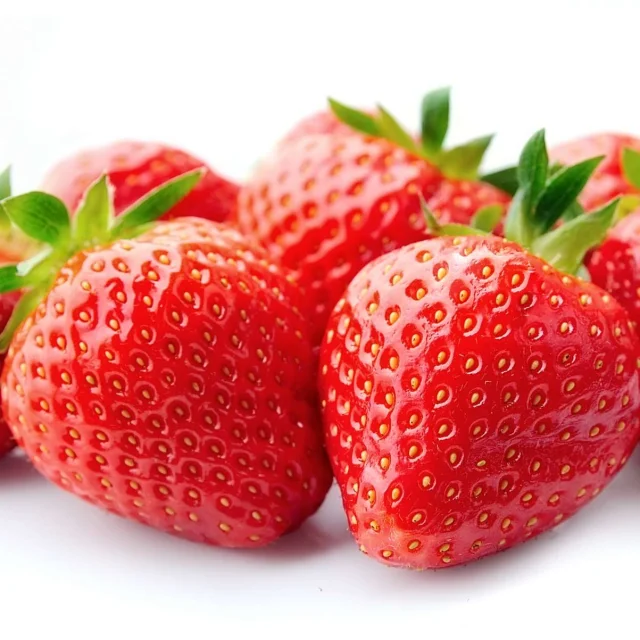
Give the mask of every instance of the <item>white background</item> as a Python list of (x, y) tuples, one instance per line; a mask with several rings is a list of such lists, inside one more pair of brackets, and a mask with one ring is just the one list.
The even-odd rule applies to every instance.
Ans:
[[(459, 1), (239, 1), (190, 3), (183, 0), (170, 3), (56, 3), (56, 13), (30, 2), (2, 12), (0, 23), (0, 160), (13, 162), (17, 189), (34, 188), (52, 162), (79, 147), (123, 137), (153, 138), (182, 145), (239, 180), (297, 118), (323, 106), (327, 94), (360, 106), (382, 101), (406, 123), (416, 123), (419, 98), (425, 89), (447, 84), (454, 85), (453, 141), (496, 130), (499, 135), (488, 159), (491, 166), (512, 161), (527, 136), (544, 125), (551, 143), (605, 128), (640, 134), (640, 4), (636, 1)], [(466, 567), (427, 574), (388, 569), (359, 554), (349, 535), (335, 489), (320, 512), (299, 531), (262, 552), (234, 552), (194, 545), (106, 515), (47, 484), (19, 456), (0, 462), (0, 638), (137, 638), (238, 637), (238, 629), (252, 627), (268, 638), (344, 637), (350, 631), (367, 638), (553, 638), (638, 637), (638, 579), (640, 564), (640, 457), (631, 458), (625, 471), (595, 503), (559, 529), (520, 548)]]

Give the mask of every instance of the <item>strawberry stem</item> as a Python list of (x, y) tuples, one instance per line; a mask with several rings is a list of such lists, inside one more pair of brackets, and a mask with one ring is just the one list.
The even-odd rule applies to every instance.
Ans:
[(439, 168), (446, 177), (454, 179), (477, 179), (478, 169), (493, 136), (486, 136), (473, 140), (466, 144), (449, 149), (443, 149), (443, 144), (446, 138), (449, 122), (450, 100), (450, 89), (442, 88), (429, 93), (423, 98), (421, 113), (421, 139), (420, 143), (385, 109), (379, 105), (377, 114), (372, 115), (329, 98), (329, 107), (335, 116), (342, 122), (353, 129), (367, 136), (379, 137), (390, 141), (413, 154), (422, 158)]

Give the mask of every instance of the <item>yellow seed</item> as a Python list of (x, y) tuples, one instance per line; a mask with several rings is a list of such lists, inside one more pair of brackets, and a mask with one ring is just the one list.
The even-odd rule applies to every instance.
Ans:
[(443, 267), (440, 267), (437, 271), (436, 275), (436, 279), (439, 281), (443, 279), (447, 274), (447, 269)]

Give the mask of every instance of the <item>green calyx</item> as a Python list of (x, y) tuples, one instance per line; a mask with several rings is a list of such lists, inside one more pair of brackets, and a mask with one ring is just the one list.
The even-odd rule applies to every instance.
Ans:
[(421, 137), (417, 139), (407, 132), (389, 112), (381, 106), (377, 107), (377, 113), (373, 115), (347, 106), (330, 98), (329, 103), (330, 109), (339, 120), (353, 129), (368, 136), (378, 137), (391, 141), (415, 155), (423, 158), (440, 169), (445, 176), (456, 179), (476, 179), (481, 162), (493, 136), (486, 136), (475, 139), (463, 145), (445, 149), (444, 144), (449, 126), (450, 102), (450, 88), (441, 88), (424, 95), (421, 107)]
[[(624, 199), (615, 199), (594, 212), (584, 212), (578, 201), (578, 197), (603, 158), (598, 156), (570, 166), (550, 166), (543, 129), (533, 135), (522, 150), (518, 167), (511, 171), (507, 181), (517, 183), (504, 225), (504, 237), (515, 242), (564, 272), (574, 274), (580, 270), (587, 252), (602, 243), (610, 227), (628, 211)], [(464, 235), (482, 235), (491, 230), (499, 220), (493, 217), (494, 213), (481, 210), (476, 215)], [(447, 228), (454, 225), (434, 226), (431, 214), (425, 213), (427, 224), (434, 235), (461, 235), (460, 230)]]
[[(5, 351), (14, 332), (50, 289), (59, 270), (66, 261), (79, 251), (106, 244), (119, 239), (135, 237), (145, 231), (152, 223), (178, 203), (196, 186), (204, 173), (201, 168), (183, 174), (161, 185), (136, 202), (118, 217), (114, 217), (112, 188), (106, 175), (101, 177), (89, 187), (73, 219), (64, 203), (53, 195), (36, 191), (13, 197), (4, 197), (0, 202), (0, 224), (16, 228), (40, 247), (40, 252), (21, 262), (0, 267), (0, 294), (20, 290), (23, 294), (4, 330), (0, 335), (0, 350)], [(0, 194), (4, 185), (2, 173), (0, 177)]]

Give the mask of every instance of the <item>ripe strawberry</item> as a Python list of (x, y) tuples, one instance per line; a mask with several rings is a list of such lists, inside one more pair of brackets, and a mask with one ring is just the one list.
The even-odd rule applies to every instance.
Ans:
[[(0, 208), (0, 266), (32, 256), (36, 249), (36, 245), (26, 239), (24, 235), (13, 227)], [(0, 293), (0, 332), (3, 331), (21, 295), (16, 290), (4, 293)], [(15, 444), (3, 415), (0, 410), (0, 457), (12, 449)], [(0, 200), (11, 196), (10, 169), (6, 168), (0, 175)], [(0, 353), (0, 370), (2, 370), (5, 358), (4, 354)]]
[[(467, 225), (471, 223), (478, 212), (490, 208), (495, 210), (495, 216), (497, 220), (501, 220), (505, 217), (511, 198), (507, 193), (485, 182), (466, 180), (443, 180), (437, 192), (428, 200), (428, 206), (440, 224), (447, 224), (451, 223)], [(500, 222), (492, 231), (498, 235), (502, 235), (502, 225)]]
[[(52, 273), (51, 285), (35, 287), (23, 297), (35, 306), (18, 329), (9, 348), (2, 383), (5, 414), (15, 437), (42, 474), (61, 487), (114, 513), (193, 540), (215, 545), (261, 547), (294, 528), (319, 507), (331, 483), (331, 474), (322, 443), (314, 386), (316, 367), (306, 325), (298, 310), (299, 294), (287, 275), (233, 229), (194, 217), (164, 223), (131, 240), (141, 223), (171, 207), (193, 182), (193, 173), (165, 185), (164, 189), (116, 220), (111, 230), (98, 214), (107, 210), (105, 178), (94, 184), (70, 234), (68, 214), (58, 199), (37, 193), (5, 201), (4, 206), (16, 224), (28, 229), (44, 210), (58, 227), (48, 238), (70, 254), (77, 245), (86, 247), (59, 266), (46, 260), (25, 276), (28, 281)], [(11, 281), (12, 273), (5, 268), (1, 282)]]
[[(483, 188), (465, 183), (443, 185), (444, 174), (452, 180), (472, 180), (491, 138), (483, 138), (447, 151), (442, 149), (448, 123), (448, 91), (441, 90), (428, 95), (424, 102), (422, 142), (419, 146), (382, 107), (376, 117), (354, 110), (332, 101), (331, 106), (337, 117), (362, 134), (309, 135), (279, 146), (270, 159), (263, 163), (240, 192), (238, 204), (238, 226), (242, 231), (255, 237), (266, 247), (270, 255), (286, 266), (296, 270), (298, 283), (306, 290), (311, 317), (315, 318), (315, 339), (320, 340), (329, 312), (348, 283), (366, 263), (385, 252), (425, 237), (425, 222), (418, 212), (420, 197), (436, 199), (441, 222), (459, 219), (464, 212), (472, 213), (492, 198), (486, 196), (492, 187)], [(502, 204), (508, 198), (495, 190), (495, 203)], [(459, 192), (468, 188), (464, 202), (460, 204)]]
[(506, 230), (529, 247), (492, 236), (438, 237), (398, 249), (372, 262), (354, 279), (332, 314), (322, 346), (320, 383), (327, 446), (352, 531), (364, 552), (387, 564), (422, 569), (457, 565), (513, 546), (564, 521), (599, 493), (627, 460), (640, 435), (639, 341), (623, 308), (606, 292), (573, 276), (588, 248), (602, 239), (613, 217), (615, 203), (549, 231), (595, 168), (596, 161), (575, 166), (547, 181), (548, 167), (543, 135), (536, 135), (522, 155), (522, 186), (511, 207)]
[(282, 139), (280, 144), (286, 144), (310, 136), (321, 134), (329, 135), (342, 134), (350, 134), (354, 131), (351, 127), (339, 120), (331, 110), (317, 112), (310, 115), (298, 122)]
[[(19, 292), (7, 292), (0, 295), (0, 332), (4, 329), (10, 317), (19, 298)], [(10, 431), (4, 419), (4, 414), (0, 410), (0, 458), (14, 447), (14, 442)], [(5, 355), (0, 353), (0, 371), (4, 365)]]
[(217, 174), (199, 159), (181, 150), (155, 143), (134, 141), (121, 141), (103, 147), (86, 150), (62, 161), (50, 170), (43, 183), (43, 190), (60, 198), (71, 211), (75, 211), (86, 189), (103, 174), (107, 174), (115, 190), (115, 211), (118, 215), (150, 191), (168, 180), (191, 170), (203, 167), (207, 170), (201, 181), (187, 197), (164, 215), (164, 219), (172, 219), (198, 212), (198, 216), (217, 221), (223, 221), (235, 215), (238, 185)]
[(640, 324), (640, 209), (626, 217), (613, 227), (602, 244), (591, 252), (586, 261), (586, 266), (593, 282), (614, 296), (619, 303), (626, 309), (637, 328)]
[(566, 165), (573, 164), (591, 157), (603, 155), (604, 159), (583, 191), (580, 198), (581, 204), (588, 209), (601, 206), (617, 196), (629, 194), (640, 195), (640, 185), (627, 174), (624, 159), (626, 149), (640, 151), (640, 140), (631, 136), (620, 134), (605, 134), (591, 136), (565, 143), (550, 150), (551, 161)]

